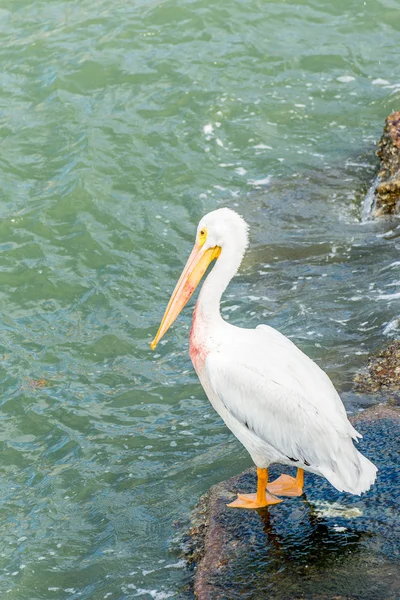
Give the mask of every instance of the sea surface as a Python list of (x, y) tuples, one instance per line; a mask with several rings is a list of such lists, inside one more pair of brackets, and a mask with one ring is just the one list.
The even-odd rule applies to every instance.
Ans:
[(190, 511), (209, 486), (249, 467), (252, 460), (211, 409), (187, 356), (193, 299), (154, 353), (149, 348), (172, 290), (191, 249), (198, 220), (208, 211), (227, 205), (241, 213), (251, 226), (251, 247), (222, 301), (223, 316), (233, 324), (252, 327), (264, 321), (286, 334), (327, 371), (353, 414), (380, 399), (355, 393), (352, 378), (367, 363), (367, 355), (400, 334), (400, 239), (392, 233), (397, 223), (362, 220), (362, 201), (377, 170), (376, 147), (386, 115), (400, 107), (400, 4), (398, 0), (211, 1), (207, 0), (2, 0), (0, 7), (0, 440), (0, 598), (15, 600), (115, 600), (180, 598), (191, 577), (180, 556), (180, 544)]

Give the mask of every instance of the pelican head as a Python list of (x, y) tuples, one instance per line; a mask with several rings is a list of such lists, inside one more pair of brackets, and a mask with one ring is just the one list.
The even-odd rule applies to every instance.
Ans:
[(153, 350), (175, 320), (189, 300), (202, 278), (211, 262), (226, 253), (239, 255), (238, 263), (239, 265), (248, 244), (248, 226), (242, 217), (233, 210), (226, 208), (221, 208), (207, 214), (200, 220), (197, 230), (195, 244), (170, 299), (157, 333), (150, 345)]
[(219, 246), (221, 250), (227, 247), (236, 247), (236, 249), (240, 249), (243, 254), (246, 249), (248, 244), (248, 226), (244, 219), (237, 213), (231, 209), (227, 208), (221, 208), (207, 214), (201, 219), (197, 228), (197, 233), (196, 240), (198, 240), (202, 231), (206, 233), (205, 246), (209, 248)]

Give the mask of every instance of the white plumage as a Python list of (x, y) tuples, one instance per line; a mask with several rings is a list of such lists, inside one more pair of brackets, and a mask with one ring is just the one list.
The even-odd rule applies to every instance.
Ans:
[(288, 339), (273, 329), (262, 325), (253, 330), (239, 329), (225, 323), (214, 335), (212, 347), (206, 358), (204, 368), (199, 370), (198, 374), (211, 403), (231, 430), (246, 448), (257, 466), (264, 469), (274, 462), (298, 467), (324, 476), (338, 490), (358, 494), (370, 488), (375, 478), (376, 468), (354, 448), (352, 440), (360, 436), (348, 421), (341, 399), (326, 374)]
[[(195, 308), (190, 339), (190, 352), (193, 364), (210, 402), (229, 428), (246, 448), (259, 469), (267, 469), (272, 462), (296, 467), (324, 476), (336, 489), (358, 495), (369, 489), (376, 477), (377, 468), (354, 447), (353, 441), (361, 437), (349, 422), (342, 402), (328, 376), (290, 340), (274, 329), (263, 324), (254, 329), (238, 328), (221, 319), (219, 307), (221, 295), (239, 267), (248, 243), (247, 224), (235, 211), (224, 208), (209, 213), (199, 223), (195, 248), (184, 271), (190, 279), (190, 263), (197, 247), (198, 255), (218, 251), (216, 263), (204, 283)], [(182, 276), (171, 299), (174, 303), (182, 287)], [(181, 309), (195, 289), (191, 281), (190, 293), (186, 293)]]

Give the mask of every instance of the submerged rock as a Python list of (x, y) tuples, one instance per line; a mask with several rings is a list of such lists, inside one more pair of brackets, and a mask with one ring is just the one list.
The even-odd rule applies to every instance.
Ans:
[(375, 357), (370, 357), (365, 371), (358, 373), (355, 377), (355, 381), (358, 391), (365, 393), (390, 392), (394, 393), (394, 399), (398, 401), (400, 394), (400, 341), (396, 340)]
[(372, 215), (377, 217), (386, 215), (397, 214), (400, 212), (400, 111), (395, 111), (386, 118), (385, 123), (384, 131), (378, 146), (377, 155), (381, 162), (374, 194), (375, 195)]
[[(361, 412), (352, 422), (365, 437), (359, 447), (379, 468), (378, 480), (372, 489), (360, 498), (339, 493), (322, 478), (306, 473), (305, 494), (300, 498), (285, 498), (281, 504), (256, 511), (227, 508), (226, 504), (236, 497), (236, 492), (247, 492), (255, 490), (256, 481), (255, 470), (251, 469), (211, 488), (200, 500), (193, 515), (187, 560), (195, 564), (194, 593), (199, 600), (269, 599), (274, 600), (320, 600), (325, 599), (392, 600), (400, 598), (400, 571), (398, 559), (400, 538), (398, 523), (398, 459), (400, 424), (400, 409), (381, 405)], [(274, 467), (270, 469), (271, 478), (275, 478), (282, 469)]]

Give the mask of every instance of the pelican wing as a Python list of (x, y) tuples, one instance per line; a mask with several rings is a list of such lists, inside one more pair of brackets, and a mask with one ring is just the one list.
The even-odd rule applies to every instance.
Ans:
[[(278, 331), (267, 325), (261, 325), (256, 328), (256, 332), (263, 337), (264, 358), (260, 362), (259, 367), (263, 369), (263, 372), (270, 371), (272, 366), (275, 377), (284, 382), (289, 388), (303, 396), (321, 413), (331, 422), (335, 423), (343, 433), (347, 432), (355, 439), (362, 437), (353, 427), (348, 420), (346, 412), (342, 401), (333, 384), (325, 372), (290, 340)], [(269, 361), (270, 369), (265, 363), (265, 359)]]
[(237, 330), (236, 337), (217, 351), (211, 352), (206, 358), (206, 369), (212, 389), (227, 409), (237, 420), (260, 438), (275, 448), (282, 455), (318, 470), (325, 467), (333, 469), (343, 446), (358, 434), (348, 421), (344, 407), (333, 385), (323, 371), (286, 338), (274, 329), (261, 327), (255, 330)]

